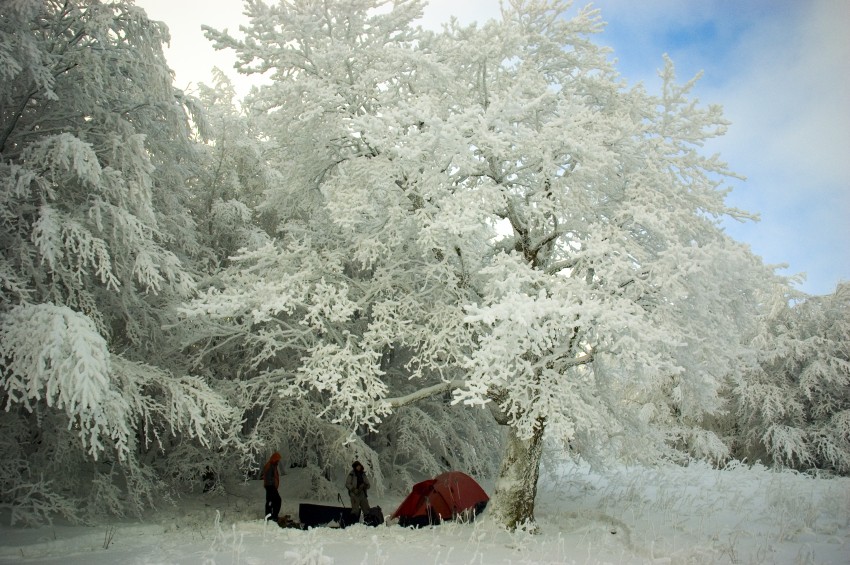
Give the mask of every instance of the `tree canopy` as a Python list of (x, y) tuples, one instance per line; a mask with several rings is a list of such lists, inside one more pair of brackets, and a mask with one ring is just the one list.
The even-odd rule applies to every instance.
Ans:
[[(270, 73), (274, 83), (259, 88), (247, 102), (262, 113), (261, 126), (288, 161), (287, 182), (269, 191), (261, 208), (283, 208), (285, 204), (304, 222), (282, 221), (276, 243), (242, 256), (226, 283), (210, 289), (184, 311), (219, 328), (225, 322), (254, 353), (245, 360), (265, 378), (274, 376), (285, 395), (321, 395), (329, 419), (375, 428), (395, 405), (395, 374), (430, 391), (451, 389), (454, 403), (493, 407), (511, 437), (509, 461), (531, 460), (530, 468), (513, 477), (514, 463), (503, 466), (494, 505), (511, 527), (533, 517), (531, 506), (518, 503), (536, 485), (539, 444), (546, 430), (586, 457), (621, 454), (644, 458), (668, 457), (683, 444), (700, 455), (725, 457), (723, 442), (695, 425), (721, 405), (719, 391), (739, 352), (735, 319), (753, 311), (756, 297), (744, 290), (769, 274), (744, 247), (729, 240), (718, 225), (721, 216), (746, 216), (724, 205), (723, 177), (731, 174), (717, 157), (700, 154), (702, 142), (725, 131), (719, 107), (702, 108), (688, 98), (693, 82), (678, 85), (669, 60), (661, 72), (664, 84), (660, 97), (624, 86), (591, 36), (602, 28), (597, 11), (585, 9), (569, 17), (565, 3), (510, 2), (500, 20), (465, 28), (453, 22), (437, 35), (411, 26), (422, 10), (419, 2), (395, 2), (390, 10), (376, 11), (372, 2), (345, 2), (323, 11), (309, 3), (282, 2), (275, 7), (248, 3), (251, 24), (242, 40), (208, 29), (217, 46), (236, 49), (242, 71)], [(400, 355), (405, 365), (387, 366), (387, 355)]]
[[(79, 518), (87, 505), (98, 512), (140, 509), (153, 499), (155, 472), (140, 461), (142, 453), (163, 447), (167, 437), (195, 440), (210, 448), (237, 438), (238, 413), (202, 380), (172, 371), (164, 328), (174, 304), (191, 297), (195, 283), (192, 259), (200, 253), (187, 185), (194, 152), (188, 118), (194, 104), (171, 86), (172, 77), (161, 51), (168, 31), (130, 2), (46, 2), (5, 2), (0, 24), (3, 55), (0, 59), (0, 228), (0, 305), (0, 361), (2, 392), (2, 504), (13, 509), (12, 521), (34, 522), (56, 511)], [(95, 486), (77, 498), (76, 481), (86, 476)], [(120, 502), (116, 482), (126, 484), (130, 503)]]

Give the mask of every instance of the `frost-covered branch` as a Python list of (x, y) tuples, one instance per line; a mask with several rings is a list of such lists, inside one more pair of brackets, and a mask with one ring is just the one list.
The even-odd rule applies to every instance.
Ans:
[(65, 412), (69, 425), (78, 429), (78, 435), (84, 449), (96, 460), (104, 450), (106, 441), (113, 442), (120, 458), (126, 456), (132, 442), (131, 413), (128, 403), (111, 380), (111, 361), (105, 340), (99, 335), (90, 319), (66, 307), (49, 304), (17, 306), (0, 317), (0, 385), (7, 395), (4, 409), (8, 410), (18, 403), (31, 413), (42, 400), (48, 406)]
[(408, 405), (429, 397), (447, 392), (455, 388), (462, 387), (465, 383), (464, 381), (448, 381), (425, 387), (416, 391), (402, 396), (390, 398), (386, 398), (382, 401), (394, 408), (397, 408)]

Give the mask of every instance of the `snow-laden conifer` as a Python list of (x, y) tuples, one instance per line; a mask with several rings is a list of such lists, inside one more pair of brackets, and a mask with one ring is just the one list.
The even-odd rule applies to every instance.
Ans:
[(193, 259), (202, 254), (189, 208), (188, 180), (196, 159), (187, 117), (198, 109), (189, 97), (173, 88), (161, 48), (168, 31), (131, 2), (49, 2), (5, 2), (0, 20), (0, 225), (0, 318), (2, 322), (2, 431), (12, 441), (2, 444), (2, 503), (11, 505), (22, 522), (42, 519), (53, 510), (65, 512), (75, 500), (77, 518), (93, 513), (139, 511), (152, 502), (159, 483), (150, 455), (182, 441), (220, 447), (235, 438), (239, 415), (200, 378), (188, 376), (171, 357), (163, 326), (169, 320), (170, 303), (187, 298), (194, 289)]

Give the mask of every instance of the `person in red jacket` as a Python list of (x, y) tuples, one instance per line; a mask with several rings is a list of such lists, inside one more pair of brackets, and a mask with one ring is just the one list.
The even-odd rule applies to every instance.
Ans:
[(263, 482), (266, 494), (265, 507), (265, 512), (264, 516), (268, 520), (278, 521), (282, 501), (278, 491), (280, 479), (279, 468), (279, 463), (282, 457), (278, 452), (274, 452), (264, 466), (262, 472)]

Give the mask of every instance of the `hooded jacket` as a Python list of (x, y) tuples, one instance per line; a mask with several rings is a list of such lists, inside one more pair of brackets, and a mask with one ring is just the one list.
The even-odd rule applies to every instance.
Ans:
[[(347, 476), (345, 485), (350, 494), (365, 494), (370, 487), (370, 482), (359, 462), (355, 462), (352, 466), (352, 470)], [(358, 471), (358, 466), (362, 470)]]
[(274, 452), (264, 466), (262, 472), (264, 487), (270, 486), (274, 486), (275, 488), (279, 488), (279, 474), (278, 463), (281, 459), (281, 455), (277, 452)]

